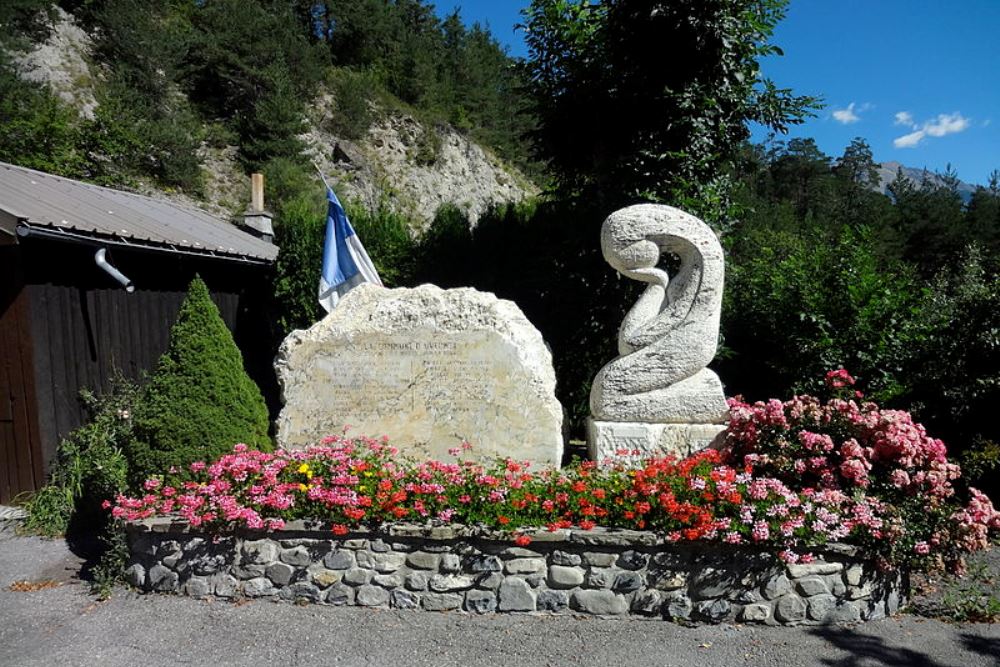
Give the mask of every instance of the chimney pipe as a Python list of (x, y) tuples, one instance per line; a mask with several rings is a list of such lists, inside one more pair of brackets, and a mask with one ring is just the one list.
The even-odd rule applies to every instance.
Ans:
[(262, 174), (254, 172), (251, 176), (251, 211), (257, 213), (264, 211), (264, 179)]
[(243, 216), (242, 228), (267, 242), (271, 242), (273, 238), (272, 214), (264, 208), (264, 176), (259, 173), (252, 173), (251, 178), (251, 199), (250, 206)]

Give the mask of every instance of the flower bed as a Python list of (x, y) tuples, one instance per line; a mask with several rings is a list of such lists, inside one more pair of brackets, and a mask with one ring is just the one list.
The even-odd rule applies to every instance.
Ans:
[[(824, 402), (810, 396), (752, 404), (733, 398), (725, 448), (704, 451), (686, 459), (658, 458), (641, 461), (636, 468), (585, 461), (560, 470), (532, 471), (528, 465), (507, 459), (488, 466), (461, 460), (463, 450), (454, 450), (455, 462), (406, 462), (385, 441), (334, 437), (303, 451), (258, 452), (238, 444), (231, 454), (147, 481), (142, 497), (119, 496), (111, 509), (115, 517), (134, 522), (159, 517), (183, 519), (185, 529), (215, 536), (287, 531), (292, 521), (311, 520), (330, 534), (309, 549), (334, 551), (342, 548), (338, 540), (359, 529), (380, 530), (391, 537), (398, 522), (415, 522), (440, 531), (466, 525), (524, 550), (571, 529), (569, 544), (598, 527), (645, 532), (646, 560), (682, 551), (648, 551), (654, 546), (691, 547), (695, 563), (715, 553), (772, 554), (787, 566), (812, 567), (830, 576), (866, 562), (894, 582), (897, 571), (945, 566), (960, 571), (964, 554), (985, 547), (1000, 518), (987, 497), (971, 488), (967, 504), (959, 503), (954, 483), (960, 477), (959, 467), (947, 461), (943, 442), (929, 437), (907, 414), (856, 401), (850, 376), (843, 370), (828, 375), (829, 386), (841, 395)], [(141, 585), (157, 588), (163, 580), (186, 585), (166, 559), (151, 565), (156, 551), (143, 555)], [(849, 602), (853, 583), (844, 576), (844, 591), (831, 580), (808, 590)], [(762, 583), (727, 589), (727, 619), (737, 611), (730, 593), (745, 601)], [(852, 563), (826, 560), (831, 545), (853, 544)], [(622, 604), (631, 609), (638, 591), (660, 590), (648, 575)], [(565, 567), (552, 552), (536, 574), (547, 580), (553, 567)], [(253, 590), (271, 590), (278, 582), (258, 572)], [(867, 618), (890, 601), (886, 592), (872, 609), (858, 607), (858, 618)], [(311, 565), (306, 563), (286, 584), (309, 582)], [(187, 558), (180, 539), (167, 558)], [(455, 543), (453, 555), (464, 558), (468, 547)], [(698, 580), (699, 565), (681, 568)], [(286, 549), (289, 538), (278, 537), (275, 549)], [(767, 618), (780, 620), (778, 609), (769, 607)], [(689, 600), (704, 601), (700, 593), (683, 593)], [(816, 610), (808, 618), (818, 621), (828, 617)], [(398, 542), (408, 549), (420, 551), (421, 545)], [(473, 548), (492, 556), (489, 545)]]
[(183, 522), (161, 518), (132, 522), (129, 537), (132, 559), (127, 574), (130, 583), (144, 590), (181, 593), (197, 597), (278, 599), (326, 604), (478, 613), (533, 612), (655, 617), (692, 623), (734, 621), (787, 625), (850, 622), (879, 618), (898, 611), (905, 587), (897, 572), (879, 572), (855, 547), (828, 544), (809, 564), (786, 564), (764, 549), (745, 546), (665, 544), (662, 537), (648, 531), (559, 529), (537, 533), (529, 548), (512, 545), (505, 534), (459, 526), (390, 525), (381, 531), (351, 531), (337, 538), (325, 527), (296, 520), (268, 533), (243, 532), (219, 537), (195, 530)]

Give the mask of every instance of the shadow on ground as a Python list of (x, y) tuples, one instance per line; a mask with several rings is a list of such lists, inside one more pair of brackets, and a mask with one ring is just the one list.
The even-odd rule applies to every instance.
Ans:
[(962, 633), (961, 638), (962, 644), (967, 650), (993, 659), (995, 664), (1000, 666), (1000, 639), (985, 637), (968, 633)]
[(827, 641), (831, 646), (848, 654), (842, 658), (820, 658), (819, 663), (836, 667), (857, 667), (875, 665), (882, 665), (889, 667), (954, 667), (934, 660), (917, 651), (903, 647), (891, 646), (883, 638), (858, 633), (856, 628), (840, 628), (831, 627), (812, 630), (812, 634)]

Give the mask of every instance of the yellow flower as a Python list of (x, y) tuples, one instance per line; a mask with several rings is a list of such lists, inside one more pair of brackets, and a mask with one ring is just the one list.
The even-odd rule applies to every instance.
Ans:
[(304, 473), (309, 474), (310, 472), (310, 468), (308, 464), (309, 463), (303, 463), (299, 466), (298, 471), (300, 473)]
[(307, 485), (300, 483), (299, 486), (299, 490), (302, 491), (307, 491), (308, 489)]

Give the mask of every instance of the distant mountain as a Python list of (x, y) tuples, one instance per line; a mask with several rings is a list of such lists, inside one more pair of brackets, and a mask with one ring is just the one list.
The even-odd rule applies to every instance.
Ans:
[[(879, 183), (878, 190), (888, 195), (888, 186), (896, 177), (898, 169), (902, 169), (903, 175), (915, 184), (918, 188), (925, 179), (936, 185), (943, 185), (943, 179), (935, 173), (925, 169), (921, 169), (905, 166), (898, 162), (892, 161), (881, 163), (878, 167)], [(964, 202), (968, 203), (977, 186), (961, 181), (958, 185), (958, 192)]]

